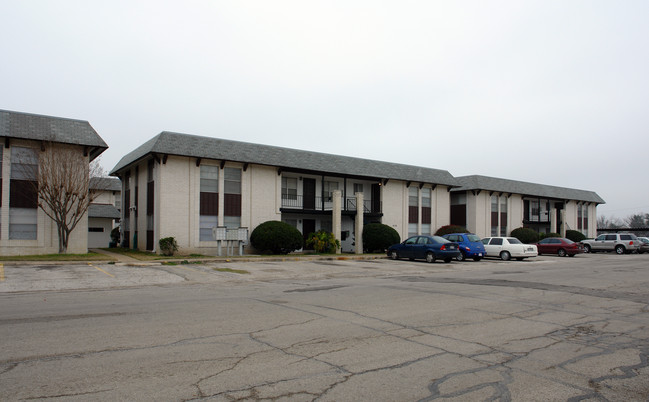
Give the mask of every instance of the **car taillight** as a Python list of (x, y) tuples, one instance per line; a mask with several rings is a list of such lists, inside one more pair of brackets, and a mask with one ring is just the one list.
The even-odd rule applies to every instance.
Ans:
[(469, 247), (465, 247), (466, 251), (470, 251), (470, 248)]
[(633, 241), (630, 241), (629, 245), (633, 245)]
[(440, 249), (441, 250), (446, 250), (446, 246), (444, 245), (442, 245)]

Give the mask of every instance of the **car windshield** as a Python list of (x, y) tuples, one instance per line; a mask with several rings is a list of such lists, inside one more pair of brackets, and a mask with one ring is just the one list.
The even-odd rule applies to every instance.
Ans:
[(442, 237), (438, 236), (432, 236), (431, 238), (437, 243), (449, 243), (450, 241)]
[(522, 244), (521, 241), (516, 238), (507, 238), (508, 242), (511, 244)]
[(472, 242), (480, 242), (481, 240), (479, 236), (471, 234), (467, 235), (468, 240)]

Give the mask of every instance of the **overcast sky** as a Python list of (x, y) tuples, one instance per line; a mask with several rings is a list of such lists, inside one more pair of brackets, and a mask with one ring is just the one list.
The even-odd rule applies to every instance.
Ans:
[(88, 120), (110, 147), (100, 159), (109, 171), (121, 157), (163, 130), (444, 169), (456, 176), (476, 174), (596, 191), (607, 203), (598, 207), (598, 215), (621, 217), (649, 210), (649, 1), (552, 1), (204, 1), (49, 1), (1, 0), (0, 13), (0, 109)]

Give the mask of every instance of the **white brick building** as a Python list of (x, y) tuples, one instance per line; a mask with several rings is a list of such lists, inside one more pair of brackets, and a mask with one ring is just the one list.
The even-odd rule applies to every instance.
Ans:
[[(498, 218), (509, 219), (496, 226), (498, 233), (507, 233), (523, 224), (545, 232), (553, 228), (549, 217), (539, 223), (548, 224), (548, 230), (533, 220), (525, 221), (524, 212), (543, 200), (549, 200), (555, 212), (560, 209), (569, 228), (577, 227), (577, 210), (582, 205), (581, 221), (590, 233), (596, 221), (596, 205), (604, 201), (592, 192), (475, 176), (456, 179), (448, 171), (435, 169), (183, 134), (163, 132), (122, 158), (110, 173), (122, 179), (124, 246), (156, 251), (159, 238), (174, 236), (184, 253), (216, 254), (220, 243), (215, 238), (215, 228), (247, 228), (249, 234), (257, 225), (270, 220), (280, 220), (291, 224), (304, 234), (323, 229), (333, 232), (341, 242), (342, 252), (359, 252), (357, 234), (367, 222), (378, 222), (394, 227), (402, 239), (415, 234), (433, 234), (439, 227), (451, 224), (452, 216), (482, 237), (492, 234), (491, 195), (503, 196), (503, 206), (498, 204)], [(473, 186), (471, 177), (479, 184)]]
[[(24, 255), (58, 253), (58, 239), (57, 226), (38, 206), (38, 197), (34, 186), (39, 166), (39, 155), (50, 147), (54, 149), (71, 148), (78, 152), (80, 164), (78, 168), (88, 170), (88, 163), (98, 156), (108, 147), (88, 122), (77, 120), (0, 110), (0, 178), (0, 255)], [(68, 245), (67, 253), (87, 253), (88, 233), (87, 219), (82, 219), (71, 234)]]

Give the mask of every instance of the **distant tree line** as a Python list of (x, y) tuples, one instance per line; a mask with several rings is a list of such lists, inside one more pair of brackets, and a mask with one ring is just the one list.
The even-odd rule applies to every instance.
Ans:
[[(649, 213), (639, 213), (630, 215), (623, 219), (617, 218), (609, 218), (603, 215), (597, 217), (597, 229), (609, 229), (626, 228), (630, 229), (639, 228), (649, 228)], [(649, 235), (649, 231), (644, 231), (632, 230), (632, 232), (639, 236), (645, 236)]]

